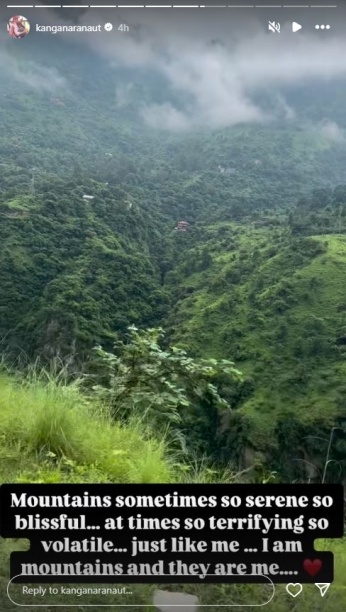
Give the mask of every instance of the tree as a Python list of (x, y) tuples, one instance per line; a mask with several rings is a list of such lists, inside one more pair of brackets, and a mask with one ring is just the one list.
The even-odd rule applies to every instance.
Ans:
[[(188, 447), (196, 449), (204, 441), (215, 436), (219, 421), (219, 413), (230, 410), (228, 403), (220, 394), (214, 383), (216, 378), (222, 374), (230, 380), (241, 380), (241, 373), (234, 368), (233, 362), (227, 360), (205, 359), (194, 359), (188, 356), (185, 350), (173, 346), (164, 350), (159, 346), (165, 334), (161, 328), (140, 331), (135, 326), (128, 327), (129, 335), (128, 343), (120, 340), (114, 346), (114, 353), (106, 352), (99, 346), (94, 349), (96, 356), (94, 377), (97, 383), (92, 389), (110, 408), (112, 416), (126, 421), (134, 414), (139, 415), (157, 431), (161, 433), (168, 428), (182, 439), (189, 435)], [(209, 436), (212, 429), (213, 435)]]
[(203, 271), (209, 268), (213, 262), (212, 257), (208, 251), (207, 247), (204, 247), (201, 254), (200, 267), (200, 271)]

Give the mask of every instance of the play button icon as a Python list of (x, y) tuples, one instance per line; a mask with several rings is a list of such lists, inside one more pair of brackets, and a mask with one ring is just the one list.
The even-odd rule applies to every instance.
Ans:
[(292, 25), (292, 32), (296, 32), (300, 30), (301, 28), (302, 30), (302, 26), (299, 23), (295, 22), (293, 22)]

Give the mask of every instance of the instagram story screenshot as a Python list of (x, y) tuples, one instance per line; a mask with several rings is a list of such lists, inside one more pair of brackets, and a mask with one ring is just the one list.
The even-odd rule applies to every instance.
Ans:
[(191, 612), (265, 609), (271, 612), (340, 612), (346, 608), (346, 8), (336, 0), (204, 0), (207, 4), (169, 3), (174, 0), (127, 0), (119, 5), (110, 0), (6, 0), (0, 7), (0, 611), (95, 612), (101, 609), (123, 612)]

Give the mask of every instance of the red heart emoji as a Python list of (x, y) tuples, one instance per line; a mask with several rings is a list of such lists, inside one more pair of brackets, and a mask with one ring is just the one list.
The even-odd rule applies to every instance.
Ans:
[(304, 570), (312, 577), (314, 576), (321, 570), (322, 566), (322, 561), (319, 559), (311, 560), (309, 559), (305, 559), (303, 563)]

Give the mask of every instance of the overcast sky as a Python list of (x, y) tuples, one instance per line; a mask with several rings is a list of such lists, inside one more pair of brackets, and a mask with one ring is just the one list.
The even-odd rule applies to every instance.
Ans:
[[(290, 11), (280, 10), (251, 9), (239, 11), (231, 9), (142, 9), (122, 10), (90, 9), (79, 14), (73, 13), (73, 22), (85, 25), (112, 22), (114, 27), (112, 32), (55, 35), (76, 43), (75, 52), (83, 52), (84, 45), (89, 46), (104, 59), (117, 66), (153, 68), (167, 78), (173, 90), (189, 94), (191, 105), (182, 112), (170, 104), (144, 106), (141, 111), (146, 122), (156, 127), (164, 126), (174, 130), (184, 129), (192, 125), (206, 125), (220, 127), (246, 122), (270, 120), (276, 112), (289, 118), (295, 114), (282, 96), (277, 96), (277, 108), (267, 112), (253, 104), (251, 93), (264, 86), (275, 90), (281, 86), (305, 84), (318, 79), (327, 86), (329, 79), (337, 77), (346, 80), (346, 9), (336, 9), (313, 11), (298, 9)], [(36, 24), (72, 24), (72, 13), (42, 9), (22, 9), (34, 28)], [(2, 34), (0, 43), (3, 50), (1, 62), (11, 62), (11, 45), (25, 45), (25, 40), (15, 42)], [(50, 79), (46, 68), (34, 65), (34, 80), (40, 87), (49, 87)], [(131, 87), (124, 88), (120, 83), (117, 98), (119, 104), (126, 104), (127, 96), (131, 96)], [(325, 123), (324, 128), (325, 134), (338, 140), (338, 125)], [(273, 34), (268, 32), (268, 19), (281, 22), (281, 34)], [(64, 83), (64, 75), (59, 75), (53, 68), (51, 76), (54, 86)], [(316, 32), (314, 23), (328, 23), (332, 26), (329, 31)], [(302, 30), (294, 34), (291, 30), (292, 20), (303, 24)], [(117, 26), (122, 23), (129, 24), (130, 32), (117, 32)], [(48, 44), (52, 35), (32, 34), (42, 36), (42, 44)], [(6, 22), (12, 11), (3, 11), (2, 22)]]

